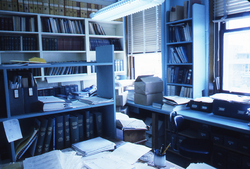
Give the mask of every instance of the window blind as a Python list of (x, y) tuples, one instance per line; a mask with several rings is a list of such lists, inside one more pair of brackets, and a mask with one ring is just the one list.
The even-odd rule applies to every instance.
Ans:
[(214, 0), (214, 16), (217, 17), (221, 17), (229, 15), (234, 14), (245, 12), (246, 12), (250, 11), (250, 2), (247, 0)]
[(128, 52), (130, 54), (143, 53), (160, 52), (161, 50), (161, 6), (157, 6), (152, 8), (151, 8), (131, 15), (127, 17), (127, 32)]

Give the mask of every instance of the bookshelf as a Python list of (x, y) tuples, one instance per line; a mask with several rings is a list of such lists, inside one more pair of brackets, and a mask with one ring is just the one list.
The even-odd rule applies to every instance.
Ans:
[[(102, 136), (113, 138), (117, 137), (116, 136), (115, 113), (115, 101), (104, 103), (84, 106), (73, 108), (64, 109), (55, 111), (51, 111), (43, 112), (36, 109), (35, 111), (25, 111), (26, 109), (22, 110), (22, 107), (17, 107), (18, 103), (17, 99), (13, 104), (14, 95), (12, 97), (13, 91), (18, 89), (13, 89), (9, 87), (9, 82), (12, 78), (12, 72), (20, 72), (24, 70), (58, 67), (71, 66), (96, 66), (96, 76), (98, 89), (97, 91), (97, 95), (104, 98), (115, 98), (115, 94), (114, 89), (115, 85), (114, 78), (114, 45), (109, 45), (107, 46), (96, 47), (96, 62), (65, 63), (61, 63), (54, 65), (43, 65), (39, 64), (39, 65), (34, 64), (26, 66), (0, 66), (0, 77), (1, 81), (0, 85), (3, 90), (1, 90), (1, 103), (2, 101), (0, 120), (1, 124), (0, 129), (0, 134), (3, 139), (0, 140), (1, 146), (0, 148), (1, 152), (1, 157), (0, 159), (1, 163), (12, 161), (20, 161), (15, 158), (15, 147), (16, 141), (8, 143), (4, 130), (3, 123), (5, 121), (13, 119), (18, 119), (20, 124), (21, 130), (24, 135), (28, 131), (34, 127), (34, 122), (36, 118), (43, 117), (54, 117), (66, 114), (70, 115), (75, 113), (84, 115), (87, 111), (91, 113), (96, 114), (96, 112), (100, 112), (102, 116)], [(25, 103), (20, 105), (30, 105), (27, 101), (27, 99), (22, 99), (22, 95), (20, 91), (18, 99), (19, 101), (23, 100)], [(29, 152), (26, 152), (21, 160), (25, 157), (30, 157)], [(34, 87), (28, 87), (33, 89), (35, 95), (37, 92)], [(106, 57), (103, 57), (103, 53), (106, 53)], [(20, 88), (20, 90), (25, 90), (25, 88)]]
[[(30, 13), (0, 10), (0, 18), (3, 19), (3, 24), (1, 21), (0, 35), (1, 39), (0, 62), (2, 64), (8, 63), (12, 60), (22, 60), (26, 61), (33, 57), (43, 58), (47, 63), (63, 62), (67, 63), (72, 62), (95, 62), (96, 58), (95, 47), (109, 44), (113, 44), (115, 49), (114, 53), (115, 71), (115, 75), (122, 75), (126, 74), (125, 44), (124, 33), (124, 25), (123, 21), (111, 21), (107, 22), (91, 20), (90, 18), (82, 18), (78, 17), (54, 15)], [(82, 72), (76, 71), (76, 70), (70, 73), (62, 72), (58, 71), (57, 74), (51, 74), (42, 69), (36, 74), (34, 74), (35, 78), (57, 82), (62, 82), (84, 80), (94, 80), (95, 72), (91, 66), (86, 66)], [(16, 44), (16, 48), (10, 49), (9, 45)], [(9, 26), (5, 26), (6, 23)]]
[[(166, 15), (166, 20), (165, 27), (166, 25), (165, 41), (164, 70), (165, 84), (164, 95), (177, 95), (192, 98), (202, 97), (202, 92), (205, 88), (205, 10), (204, 5), (200, 4), (194, 4), (190, 5), (191, 1), (181, 1), (171, 1), (167, 4)], [(172, 7), (176, 8), (176, 14), (170, 12)], [(179, 13), (178, 9), (183, 11)], [(179, 6), (183, 6), (183, 8), (179, 8)], [(186, 13), (185, 15), (182, 13)]]

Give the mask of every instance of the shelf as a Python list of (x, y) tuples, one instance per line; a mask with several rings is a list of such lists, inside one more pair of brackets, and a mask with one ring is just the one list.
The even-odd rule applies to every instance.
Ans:
[(26, 114), (20, 115), (16, 115), (9, 118), (0, 118), (0, 122), (1, 122), (11, 119), (22, 119), (38, 117), (43, 116), (57, 114), (61, 113), (65, 113), (73, 111), (82, 110), (93, 108), (101, 107), (110, 106), (114, 105), (114, 102), (108, 102), (110, 103), (105, 103), (93, 105), (89, 105), (84, 107), (73, 108), (69, 108), (61, 110), (56, 111), (42, 112), (37, 112)]

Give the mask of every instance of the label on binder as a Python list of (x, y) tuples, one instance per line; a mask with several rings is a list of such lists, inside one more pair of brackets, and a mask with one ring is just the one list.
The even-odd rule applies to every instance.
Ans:
[(14, 98), (18, 98), (19, 97), (18, 90), (14, 90)]
[(33, 96), (33, 88), (29, 88), (29, 96)]

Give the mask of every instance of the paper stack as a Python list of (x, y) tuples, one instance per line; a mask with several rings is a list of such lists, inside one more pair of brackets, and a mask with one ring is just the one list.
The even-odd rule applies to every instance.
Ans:
[(162, 106), (162, 110), (169, 111), (169, 112), (174, 111), (180, 111), (178, 110), (188, 109), (187, 105), (190, 101), (190, 98), (183, 97), (177, 96), (163, 96), (164, 100), (163, 99), (164, 104)]
[(72, 148), (73, 148), (77, 151), (83, 154), (83, 156), (87, 156), (91, 155), (104, 151), (110, 150), (114, 150), (115, 148), (115, 143), (112, 142), (108, 140), (101, 137), (98, 137), (84, 141), (72, 144)]
[(92, 105), (104, 103), (113, 102), (113, 99), (108, 99), (96, 96), (94, 96), (92, 97), (81, 98), (80, 100), (81, 102), (86, 103)]

